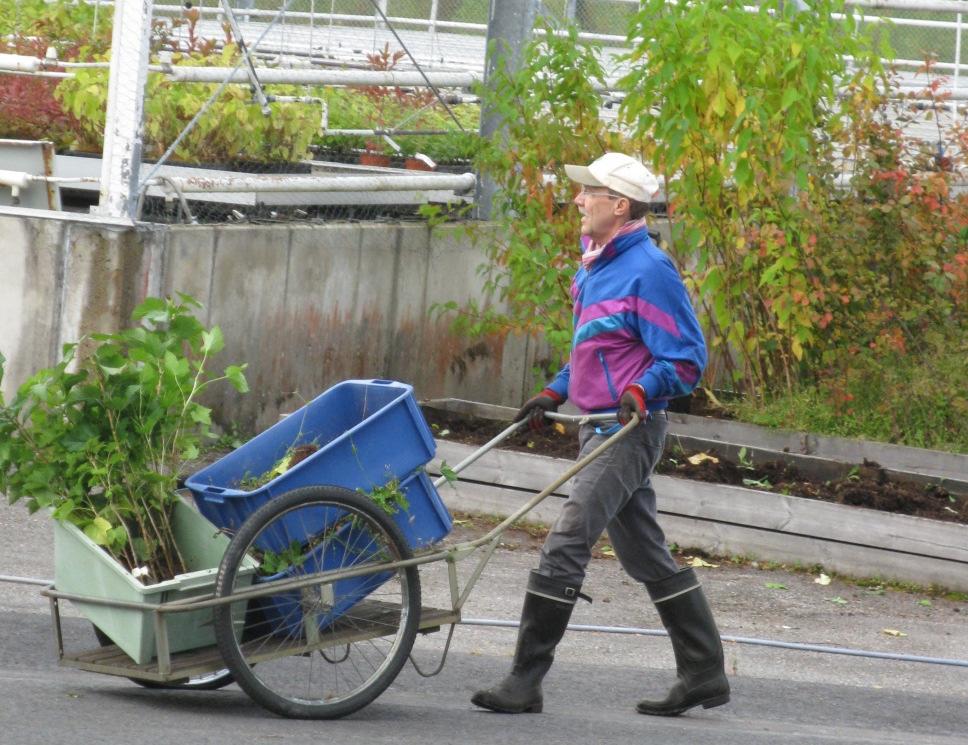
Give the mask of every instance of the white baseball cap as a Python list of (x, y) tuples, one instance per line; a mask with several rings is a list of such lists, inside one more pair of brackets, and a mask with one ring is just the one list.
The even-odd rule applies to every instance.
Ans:
[(659, 189), (658, 179), (639, 161), (623, 153), (608, 152), (587, 166), (565, 164), (566, 175), (573, 181), (586, 186), (604, 187), (635, 201), (649, 204)]

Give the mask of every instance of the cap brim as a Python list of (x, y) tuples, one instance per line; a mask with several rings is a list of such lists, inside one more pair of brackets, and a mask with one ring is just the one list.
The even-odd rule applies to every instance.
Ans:
[(566, 174), (570, 180), (585, 186), (603, 187), (606, 186), (593, 176), (588, 167), (584, 166), (567, 164), (564, 166)]

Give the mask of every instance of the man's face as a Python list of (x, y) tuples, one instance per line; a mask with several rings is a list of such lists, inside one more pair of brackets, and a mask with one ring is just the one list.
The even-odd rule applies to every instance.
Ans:
[(598, 244), (606, 240), (626, 221), (627, 199), (623, 197), (613, 194), (605, 187), (597, 187), (583, 186), (573, 201), (578, 207), (581, 218), (581, 233), (588, 236)]

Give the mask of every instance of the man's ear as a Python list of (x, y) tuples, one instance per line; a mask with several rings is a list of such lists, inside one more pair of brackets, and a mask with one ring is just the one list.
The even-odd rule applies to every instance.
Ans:
[(615, 208), (615, 215), (621, 215), (630, 216), (631, 205), (631, 201), (627, 198), (623, 196), (618, 199), (614, 200)]

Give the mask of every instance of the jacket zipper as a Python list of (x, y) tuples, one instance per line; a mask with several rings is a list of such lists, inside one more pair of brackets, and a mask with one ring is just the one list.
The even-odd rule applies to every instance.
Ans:
[(614, 387), (605, 358), (604, 354), (600, 349), (597, 353), (598, 358), (602, 366), (608, 388), (613, 400), (618, 400), (618, 395)]

